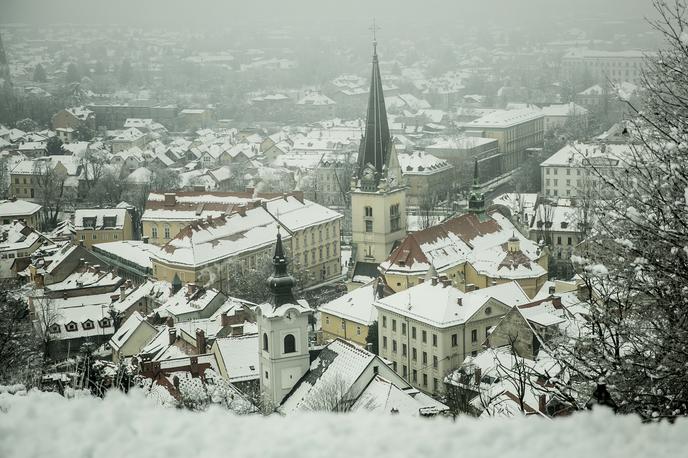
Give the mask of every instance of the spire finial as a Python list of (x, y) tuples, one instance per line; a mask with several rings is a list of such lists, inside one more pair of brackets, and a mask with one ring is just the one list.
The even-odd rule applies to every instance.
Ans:
[(377, 56), (377, 50), (376, 52), (377, 44), (376, 33), (380, 28), (376, 24), (375, 18), (373, 18), (372, 25), (372, 26), (368, 29), (372, 31), (373, 43), (374, 52), (373, 55), (375, 59)]

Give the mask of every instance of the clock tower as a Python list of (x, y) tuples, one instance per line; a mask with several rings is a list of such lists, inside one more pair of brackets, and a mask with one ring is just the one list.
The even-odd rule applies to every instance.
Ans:
[(356, 264), (353, 275), (376, 271), (378, 264), (387, 258), (393, 247), (395, 242), (404, 238), (406, 234), (406, 194), (396, 150), (389, 129), (377, 52), (377, 43), (374, 38), (373, 43), (372, 73), (365, 131), (359, 147), (357, 172), (352, 179), (351, 196), (353, 259)]
[(273, 261), (273, 274), (266, 280), (273, 296), (268, 302), (258, 305), (256, 311), (259, 335), (259, 347), (260, 387), (263, 400), (271, 407), (277, 407), (298, 381), (309, 369), (310, 361), (308, 341), (309, 317), (313, 312), (305, 300), (295, 300), (293, 292), (296, 280), (287, 272), (287, 262), (280, 234), (278, 232)]

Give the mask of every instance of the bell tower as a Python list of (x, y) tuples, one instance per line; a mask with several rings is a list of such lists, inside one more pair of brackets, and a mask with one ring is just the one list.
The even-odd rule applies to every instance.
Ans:
[[(376, 270), (376, 265), (385, 260), (391, 251), (395, 242), (406, 236), (406, 194), (396, 150), (389, 128), (377, 53), (377, 42), (374, 34), (371, 82), (364, 135), (361, 140), (358, 156), (357, 172), (352, 179), (351, 196), (353, 259), (356, 264), (353, 272)], [(358, 269), (365, 265), (369, 268)]]
[(280, 233), (278, 231), (273, 261), (273, 272), (267, 280), (271, 293), (270, 301), (259, 305), (256, 309), (259, 337), (260, 390), (263, 399), (269, 406), (277, 407), (298, 381), (309, 370), (310, 362), (308, 340), (309, 317), (313, 311), (304, 300), (295, 300), (293, 293), (295, 281), (286, 269), (288, 265)]

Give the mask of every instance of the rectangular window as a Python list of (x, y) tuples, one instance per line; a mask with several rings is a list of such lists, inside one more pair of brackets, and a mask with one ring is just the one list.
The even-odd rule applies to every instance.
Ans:
[(424, 330), (422, 330), (422, 341), (423, 343), (427, 343), (427, 332)]
[(395, 332), (396, 332), (396, 320), (394, 319), (392, 319), (392, 331)]
[(357, 331), (357, 335), (361, 335), (361, 327), (359, 326), (357, 326), (356, 331)]
[(402, 344), (402, 356), (407, 356), (407, 346), (406, 344)]
[(425, 365), (426, 365), (428, 360), (427, 356), (427, 352), (422, 352), (422, 364)]
[(437, 356), (433, 356), (433, 368), (436, 369), (438, 368), (438, 358)]
[(454, 347), (458, 346), (458, 336), (457, 334), (453, 334), (451, 337), (451, 343), (452, 347)]
[(414, 369), (412, 371), (412, 382), (417, 383), (417, 371), (418, 370)]
[(387, 318), (388, 317), (384, 316), (382, 318), (382, 327), (385, 328), (387, 327)]
[(433, 333), (432, 338), (432, 346), (437, 347), (438, 343), (438, 335)]
[(365, 223), (365, 232), (373, 232), (373, 222), (369, 220), (366, 220)]
[(416, 361), (417, 359), (417, 350), (414, 346), (414, 348), (412, 348), (412, 360)]
[(428, 379), (427, 374), (423, 374), (423, 386), (427, 387), (428, 381)]
[(414, 339), (416, 339), (416, 328), (417, 327), (413, 326), (411, 328), (411, 337)]
[(408, 370), (406, 365), (402, 365), (402, 376), (405, 380), (408, 376), (407, 370)]
[(568, 237), (567, 240), (567, 245), (572, 245), (572, 237)]
[(434, 392), (438, 392), (439, 388), (439, 383), (437, 378), (433, 378), (433, 390)]
[(475, 343), (476, 341), (477, 343), (477, 330), (475, 329), (471, 331), (471, 342)]
[(401, 327), (401, 331), (402, 335), (406, 335), (406, 323), (402, 323)]
[(386, 349), (387, 349), (387, 337), (385, 336), (383, 336), (383, 348)]
[(397, 341), (393, 339), (392, 342), (392, 352), (395, 353), (397, 352)]
[(394, 372), (397, 372), (397, 363), (395, 360), (393, 363), (393, 368)]
[(400, 223), (399, 204), (395, 204), (391, 206), (390, 207), (390, 222), (391, 230), (392, 232), (397, 231), (400, 229)]

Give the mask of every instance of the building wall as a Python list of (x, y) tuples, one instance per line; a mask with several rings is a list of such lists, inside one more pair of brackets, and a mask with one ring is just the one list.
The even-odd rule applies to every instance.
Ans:
[[(285, 241), (285, 247), (292, 263), (295, 267), (294, 273), (303, 281), (302, 286), (306, 287), (336, 278), (341, 275), (340, 251), (340, 219), (307, 228), (293, 233), (292, 237)], [(182, 283), (195, 282), (208, 285), (216, 288), (223, 289), (228, 285), (224, 282), (227, 277), (231, 265), (239, 265), (248, 270), (256, 267), (263, 260), (269, 260), (272, 256), (272, 246), (248, 250), (238, 255), (222, 259), (209, 265), (194, 267), (166, 263), (157, 259), (153, 258), (153, 274), (157, 279), (171, 282), (177, 272)], [(144, 234), (150, 234), (150, 229), (146, 230), (144, 223)]]
[(323, 338), (328, 340), (332, 339), (341, 338), (345, 340), (353, 342), (361, 346), (365, 347), (369, 329), (367, 325), (345, 319), (329, 313), (321, 312), (321, 323), (323, 334)]
[(19, 221), (24, 220), (25, 224), (33, 228), (39, 228), (41, 221), (41, 212), (40, 210), (30, 215), (11, 215), (3, 216), (0, 221), (0, 224), (11, 224), (15, 220)]
[(91, 246), (101, 243), (105, 243), (114, 241), (131, 240), (133, 239), (133, 225), (129, 213), (126, 213), (122, 229), (88, 229), (76, 230), (75, 240), (82, 242), (85, 247), (90, 249)]
[(418, 206), (439, 200), (444, 200), (448, 191), (451, 187), (453, 179), (453, 168), (449, 167), (431, 174), (420, 174), (408, 173), (404, 174), (405, 183), (408, 187), (406, 191), (407, 201), (407, 206)]
[[(443, 328), (435, 327), (402, 315), (378, 308), (378, 325), (380, 357), (391, 360), (396, 372), (404, 378), (413, 386), (427, 393), (440, 395), (444, 389), (443, 379), (452, 370), (458, 368), (468, 354), (477, 354), (485, 340), (489, 328), (496, 325), (509, 308), (493, 300), (489, 300), (467, 323)], [(477, 338), (472, 342), (472, 333), (475, 329)], [(433, 335), (437, 335), (437, 345), (434, 345)], [(427, 354), (427, 362), (423, 361), (423, 353)], [(416, 359), (412, 356), (414, 347), (416, 351)], [(423, 343), (423, 330), (426, 334), (426, 339)], [(406, 356), (402, 353), (406, 344)], [(434, 358), (437, 358), (437, 367), (435, 367)], [(406, 366), (406, 377), (404, 377), (404, 366)], [(416, 338), (412, 337), (414, 327)], [(490, 314), (485, 312), (489, 306)], [(394, 342), (396, 342), (396, 353), (394, 349)]]
[(142, 324), (137, 327), (121, 348), (117, 351), (113, 351), (113, 362), (118, 363), (123, 358), (129, 357), (137, 354), (144, 346), (150, 342), (151, 338), (157, 334), (156, 328)]
[[(352, 213), (352, 241), (355, 247), (355, 261), (360, 261), (380, 263), (386, 259), (391, 251), (395, 241), (400, 240), (406, 235), (406, 190), (402, 188), (387, 192), (367, 192), (351, 191)], [(390, 208), (394, 205), (399, 205), (400, 222), (398, 230), (392, 231), (390, 219)], [(373, 214), (372, 218), (366, 217), (365, 212), (366, 207), (372, 208)], [(372, 221), (372, 232), (366, 232), (366, 221)]]

